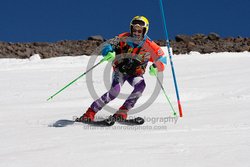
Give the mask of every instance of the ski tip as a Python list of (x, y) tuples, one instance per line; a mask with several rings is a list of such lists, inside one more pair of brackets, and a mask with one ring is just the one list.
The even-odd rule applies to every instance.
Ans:
[(113, 126), (115, 123), (115, 121), (106, 121), (105, 124), (107, 126)]
[(144, 124), (145, 120), (143, 118), (139, 117), (135, 118), (135, 120), (136, 121), (138, 125), (140, 125)]

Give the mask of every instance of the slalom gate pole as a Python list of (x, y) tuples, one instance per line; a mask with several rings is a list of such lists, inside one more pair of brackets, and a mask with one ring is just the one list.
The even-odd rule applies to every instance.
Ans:
[(82, 74), (78, 77), (69, 83), (57, 92), (48, 98), (47, 101), (51, 100), (52, 99), (58, 94), (74, 83), (79, 79), (85, 75), (99, 65), (103, 62), (105, 61), (104, 57), (101, 61), (89, 69), (84, 73)]
[(167, 95), (165, 90), (159, 78), (158, 77), (157, 75), (156, 77), (158, 82), (167, 100), (173, 112), (173, 115), (176, 116), (177, 115), (171, 102), (168, 96)]
[(166, 34), (166, 40), (168, 51), (170, 61), (172, 72), (174, 83), (176, 94), (178, 106), (179, 112), (179, 116), (181, 117), (183, 116), (182, 111), (182, 110), (179, 94), (178, 87), (175, 74), (174, 67), (172, 59), (172, 56), (170, 48), (170, 44), (168, 34), (166, 23), (166, 20), (163, 7), (163, 3), (162, 0), (158, 0), (160, 1), (160, 5), (162, 17), (163, 22), (164, 26), (165, 36)]

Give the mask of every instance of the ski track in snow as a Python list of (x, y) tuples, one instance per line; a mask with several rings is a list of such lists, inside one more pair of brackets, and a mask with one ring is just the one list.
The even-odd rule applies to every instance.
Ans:
[[(86, 56), (52, 58), (44, 60), (36, 59), (0, 59), (0, 115), (1, 119), (0, 126), (0, 166), (50, 167), (87, 166), (96, 167), (102, 165), (113, 167), (134, 166), (138, 167), (163, 166), (182, 167), (187, 166), (198, 167), (211, 166), (220, 167), (225, 166), (229, 167), (233, 166), (248, 167), (250, 163), (249, 157), (250, 153), (250, 126), (249, 121), (250, 115), (249, 111), (250, 97), (250, 52), (236, 53), (215, 53), (202, 55), (192, 51), (189, 55), (183, 55), (173, 56), (174, 65), (178, 83), (183, 110), (184, 117), (174, 121), (171, 117), (171, 110), (162, 92), (158, 96), (155, 102), (142, 112), (132, 115), (144, 117), (146, 121), (142, 126), (127, 126), (116, 123), (113, 127), (103, 128), (93, 127), (79, 123), (62, 127), (51, 126), (59, 120), (71, 120), (76, 116), (80, 116), (89, 106), (93, 100), (86, 86), (86, 78), (84, 77), (58, 95), (53, 100), (46, 102), (47, 98), (68, 83), (86, 71), (87, 65), (90, 58)], [(108, 63), (103, 63), (93, 71), (93, 83), (98, 95), (102, 95), (107, 89), (103, 82), (103, 71)], [(176, 110), (177, 110), (176, 100), (172, 77), (170, 63), (164, 72), (164, 80), (163, 84)], [(146, 72), (145, 79), (147, 86), (142, 96), (138, 101), (136, 106), (143, 104), (151, 95), (156, 83), (155, 78), (150, 76)], [(123, 103), (124, 99), (116, 99), (108, 105), (117, 108)], [(99, 119), (109, 116), (110, 112), (103, 110), (97, 114)], [(131, 92), (132, 88), (126, 83), (120, 92), (125, 93)], [(167, 122), (162, 122), (163, 118)]]

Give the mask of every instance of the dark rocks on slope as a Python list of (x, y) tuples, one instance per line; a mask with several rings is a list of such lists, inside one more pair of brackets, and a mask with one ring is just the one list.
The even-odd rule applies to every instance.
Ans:
[[(88, 40), (74, 40), (76, 41), (65, 40), (52, 43), (44, 42), (20, 43), (0, 42), (0, 58), (28, 58), (35, 54), (39, 54), (43, 58), (47, 58), (61, 56), (91, 55), (97, 47), (101, 45), (105, 40), (102, 36), (96, 35), (88, 38)], [(170, 40), (170, 44), (173, 49), (174, 54), (184, 54), (188, 53), (192, 51), (196, 51), (201, 53), (224, 52), (237, 52), (250, 51), (250, 38), (236, 37), (238, 38), (229, 37), (225, 38), (221, 38), (217, 33), (211, 33), (207, 35), (203, 34), (185, 35), (177, 35), (174, 40)], [(166, 46), (166, 40), (154, 40), (158, 45), (162, 46)]]

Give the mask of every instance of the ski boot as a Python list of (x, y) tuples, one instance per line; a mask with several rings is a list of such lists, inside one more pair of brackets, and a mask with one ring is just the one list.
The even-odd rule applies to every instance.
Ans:
[(122, 121), (127, 119), (127, 115), (128, 109), (123, 106), (119, 108), (119, 110), (112, 116), (114, 117), (116, 121)]
[(96, 113), (93, 109), (89, 108), (88, 109), (86, 112), (87, 113), (84, 113), (81, 117), (76, 119), (75, 121), (78, 122), (89, 122), (94, 121), (94, 118)]

